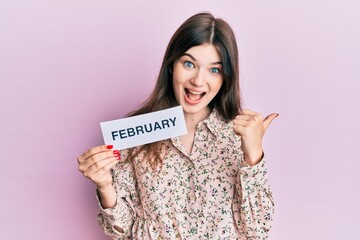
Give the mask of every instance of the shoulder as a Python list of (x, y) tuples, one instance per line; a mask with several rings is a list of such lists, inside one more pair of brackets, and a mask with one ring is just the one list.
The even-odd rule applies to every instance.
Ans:
[(204, 122), (210, 130), (215, 135), (222, 134), (233, 135), (235, 134), (233, 130), (233, 121), (231, 120), (225, 120), (221, 115), (216, 109), (213, 109), (211, 113), (208, 117)]
[(231, 120), (225, 120), (221, 115), (215, 108), (208, 117), (208, 118), (204, 120), (204, 123), (217, 140), (219, 144), (221, 143), (230, 144), (236, 147), (241, 145), (241, 138), (234, 131), (233, 126), (234, 128), (233, 121)]

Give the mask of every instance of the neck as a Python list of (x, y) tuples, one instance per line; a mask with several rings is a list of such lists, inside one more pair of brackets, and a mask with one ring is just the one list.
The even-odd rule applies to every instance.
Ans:
[(195, 131), (196, 128), (199, 122), (200, 122), (207, 118), (211, 112), (212, 111), (208, 108), (207, 108), (203, 110), (203, 111), (195, 113), (184, 113), (184, 116), (188, 131), (192, 132)]

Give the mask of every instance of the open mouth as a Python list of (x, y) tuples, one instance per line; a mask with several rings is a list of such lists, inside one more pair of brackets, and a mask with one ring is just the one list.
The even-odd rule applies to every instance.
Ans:
[(199, 92), (187, 89), (188, 88), (185, 88), (185, 92), (187, 99), (191, 101), (192, 102), (199, 102), (206, 93), (207, 92)]

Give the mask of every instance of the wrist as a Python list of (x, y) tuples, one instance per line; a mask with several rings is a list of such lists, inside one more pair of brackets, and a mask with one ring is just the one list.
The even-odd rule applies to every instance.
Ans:
[(113, 188), (112, 183), (106, 183), (108, 184), (97, 185), (97, 189), (99, 193), (104, 193), (112, 190)]
[(113, 184), (107, 184), (109, 185), (102, 186), (97, 188), (97, 192), (99, 201), (103, 209), (112, 208), (116, 206), (117, 199), (116, 194), (115, 188), (111, 185)]
[(259, 163), (262, 159), (264, 155), (264, 153), (262, 149), (261, 150), (254, 152), (250, 154), (244, 153), (244, 161), (250, 165), (251, 166), (253, 166)]

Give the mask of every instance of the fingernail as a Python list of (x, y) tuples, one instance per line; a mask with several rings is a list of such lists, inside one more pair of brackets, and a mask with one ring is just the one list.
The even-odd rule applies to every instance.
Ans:
[(116, 155), (119, 154), (119, 150), (115, 150), (112, 152)]
[(106, 148), (108, 149), (112, 149), (113, 147), (113, 145), (107, 145)]
[(280, 115), (277, 113), (276, 116), (277, 117)]
[(117, 157), (116, 155), (116, 159), (119, 160), (121, 159), (120, 153)]

